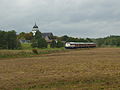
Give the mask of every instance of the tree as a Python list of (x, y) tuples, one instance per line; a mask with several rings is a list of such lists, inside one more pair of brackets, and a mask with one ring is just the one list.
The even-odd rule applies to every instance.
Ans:
[(39, 39), (42, 38), (42, 33), (39, 31), (37, 31), (35, 35), (35, 39)]
[(120, 36), (107, 36), (109, 37), (101, 38), (96, 39), (96, 42), (98, 46), (120, 46)]
[(32, 40), (33, 36), (33, 33), (31, 32), (30, 33), (26, 33), (24, 36), (26, 41), (27, 40)]
[(33, 35), (31, 31), (30, 33), (21, 32), (17, 37), (18, 39), (31, 40), (33, 39)]
[(53, 40), (50, 45), (51, 48), (56, 48), (57, 44), (55, 40)]
[(13, 29), (13, 31), (8, 31), (7, 36), (8, 45), (8, 49), (14, 49), (18, 47), (16, 47), (17, 45), (17, 38), (16, 33)]
[(61, 41), (66, 41), (70, 38), (66, 35), (65, 35), (61, 37)]
[[(13, 30), (11, 31), (6, 32), (4, 31), (0, 31), (0, 48), (3, 49), (16, 49), (20, 47), (20, 45), (19, 41), (17, 40), (17, 36), (15, 31)], [(19, 43), (19, 45), (17, 44)]]
[(37, 47), (35, 48), (47, 48), (47, 44), (48, 45), (45, 39), (41, 37), (43, 36), (42, 35), (40, 31), (37, 31), (32, 41), (31, 47), (32, 45), (33, 48)]
[(0, 49), (7, 49), (7, 32), (3, 31), (0, 31)]
[(21, 32), (17, 37), (19, 39), (25, 39), (25, 32)]
[(90, 38), (86, 38), (86, 41), (89, 42), (93, 42)]
[(31, 46), (34, 48), (37, 48), (38, 46), (37, 41), (34, 37), (31, 42), (32, 42)]
[(57, 43), (56, 47), (59, 48), (63, 47), (64, 45), (61, 41), (57, 41)]
[(47, 44), (48, 45), (45, 39), (43, 38), (39, 39), (38, 40), (38, 48), (47, 48)]

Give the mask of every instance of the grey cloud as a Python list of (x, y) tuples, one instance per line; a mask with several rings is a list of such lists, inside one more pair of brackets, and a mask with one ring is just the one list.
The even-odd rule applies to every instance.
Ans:
[(120, 1), (118, 0), (98, 0), (100, 1), (92, 0), (1, 0), (0, 3), (0, 13), (1, 11), (0, 18), (0, 29), (8, 29), (6, 30), (14, 29), (18, 32), (23, 32), (21, 31), (30, 32), (36, 20), (41, 32), (52, 32), (56, 35), (60, 35), (61, 36), (66, 34), (69, 35), (77, 37), (102, 37), (115, 34), (115, 35), (119, 35), (120, 33), (120, 9), (119, 11), (120, 6), (119, 5)]

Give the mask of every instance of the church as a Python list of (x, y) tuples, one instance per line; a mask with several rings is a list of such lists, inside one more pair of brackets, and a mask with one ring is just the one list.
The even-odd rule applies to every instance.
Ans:
[[(42, 33), (42, 37), (49, 43), (53, 42), (52, 41), (53, 33), (49, 32), (47, 33)], [(36, 24), (35, 22), (35, 26), (34, 24), (32, 31), (34, 37), (36, 33), (38, 30), (39, 32), (39, 28)]]

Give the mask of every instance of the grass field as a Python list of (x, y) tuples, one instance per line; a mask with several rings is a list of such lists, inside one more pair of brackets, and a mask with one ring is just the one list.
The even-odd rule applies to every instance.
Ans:
[(42, 54), (46, 54), (55, 53), (69, 51), (67, 50), (63, 47), (59, 48), (50, 48), (50, 45), (48, 45), (48, 48), (41, 48), (43, 49), (37, 48), (33, 48), (30, 46), (32, 45), (27, 43), (25, 44), (21, 44), (22, 46), (21, 50), (0, 50), (0, 58), (15, 58), (26, 57), (30, 57), (37, 56), (36, 54), (32, 52), (32, 49), (35, 49), (38, 51), (38, 56), (41, 55)]
[(27, 58), (1, 58), (0, 61), (0, 90), (120, 90), (120, 48), (94, 48), (96, 49), (80, 50), (72, 50), (68, 52), (53, 53), (49, 54), (44, 54), (40, 56)]
[(31, 44), (29, 43), (23, 43), (22, 45), (21, 43), (21, 48), (25, 50), (28, 49), (32, 49)]
[(62, 52), (69, 51), (63, 48), (47, 48), (45, 49), (35, 49), (38, 51), (38, 55), (36, 55), (36, 54), (32, 52), (32, 49), (28, 49), (24, 50), (26, 49), (20, 50), (0, 50), (0, 58), (14, 58), (27, 57), (31, 57), (38, 56), (44, 54), (57, 53), (55, 52), (59, 53), (57, 52)]

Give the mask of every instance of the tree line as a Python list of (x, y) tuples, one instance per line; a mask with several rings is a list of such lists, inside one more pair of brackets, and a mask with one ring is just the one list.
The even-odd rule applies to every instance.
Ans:
[(59, 40), (67, 42), (93, 42), (92, 39), (88, 38), (80, 38), (70, 37), (66, 35), (63, 36), (58, 38)]
[(13, 30), (11, 31), (6, 32), (8, 31), (0, 31), (0, 49), (17, 49), (21, 48), (20, 42), (17, 40), (17, 36), (15, 31)]
[[(9, 31), (1, 31), (0, 29), (0, 49), (21, 49), (21, 43), (18, 41), (21, 39), (28, 40), (32, 41), (29, 43), (31, 43), (31, 47), (34, 48), (46, 48), (48, 47), (48, 43), (46, 41), (42, 36), (42, 33), (39, 31), (37, 31), (35, 36), (33, 36), (32, 32), (28, 33), (22, 32), (21, 33), (17, 35), (15, 30)], [(88, 38), (78, 38), (70, 37), (66, 35), (60, 37), (56, 36), (49, 37), (53, 40), (51, 41), (53, 42), (49, 43), (51, 48), (60, 48), (65, 46), (63, 45), (67, 42), (94, 42), (96, 43), (98, 47), (107, 46), (118, 46), (116, 47), (120, 46), (120, 36), (115, 36), (113, 35), (103, 38), (92, 39)]]
[(95, 43), (96, 42), (98, 47), (102, 47), (105, 46), (103, 47), (108, 46), (114, 46), (119, 47), (120, 45), (120, 36), (116, 36), (113, 35), (109, 36), (108, 37), (95, 39)]
[[(42, 36), (42, 33), (39, 31), (36, 32), (35, 36), (33, 36), (32, 32), (28, 33), (22, 32), (17, 35), (15, 31), (13, 30), (11, 31), (0, 31), (0, 49), (21, 49), (21, 43), (19, 41), (20, 39), (25, 40), (30, 40), (31, 46), (33, 48), (46, 48), (48, 47), (48, 43), (46, 41)], [(64, 47), (65, 42), (91, 42), (93, 41), (89, 38), (83, 39), (85, 38), (78, 38), (70, 37), (66, 35), (60, 37), (56, 36), (49, 37), (53, 40), (51, 41), (53, 42), (49, 43), (51, 48), (59, 48)]]

